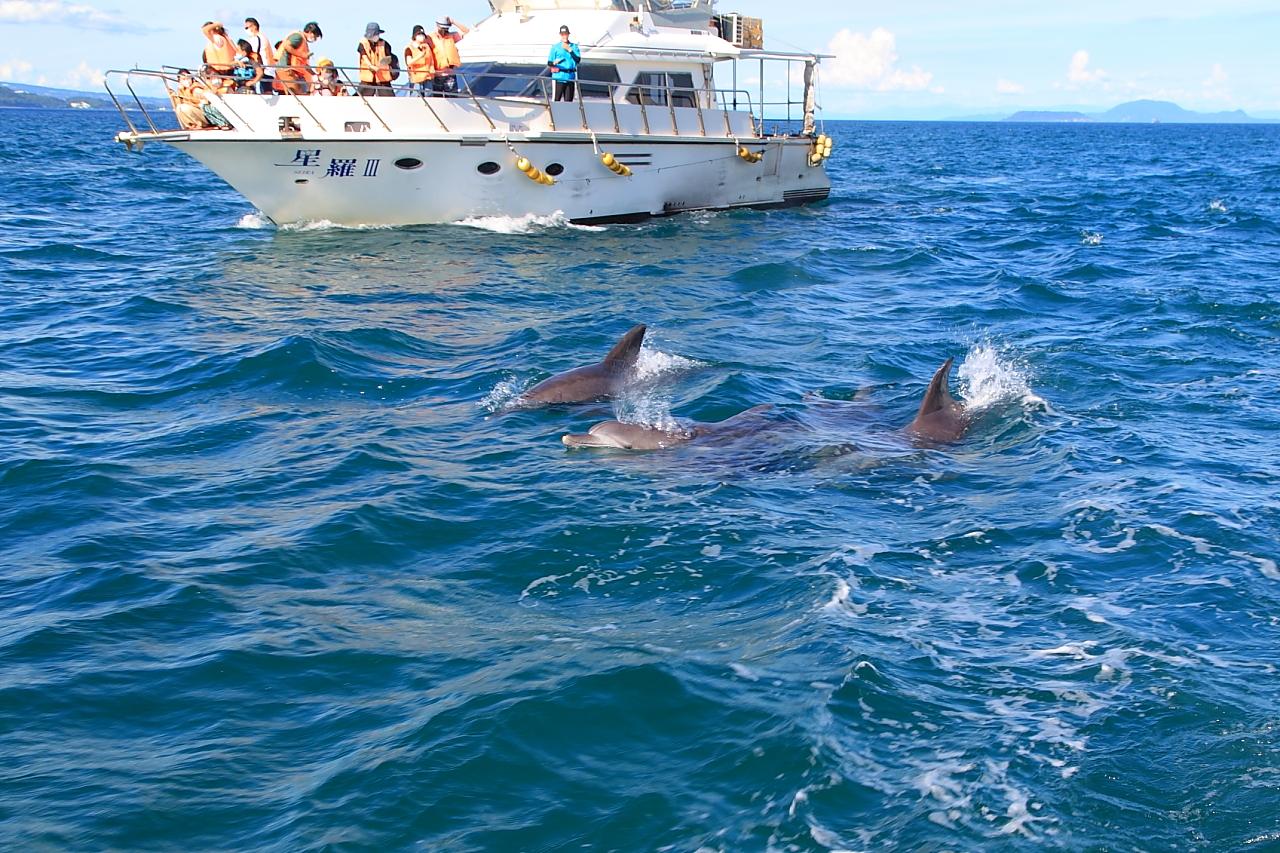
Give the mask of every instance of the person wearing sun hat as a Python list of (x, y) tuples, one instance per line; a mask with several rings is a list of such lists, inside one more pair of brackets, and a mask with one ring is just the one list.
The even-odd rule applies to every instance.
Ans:
[[(455, 43), (461, 41), (469, 31), (469, 27), (447, 16), (436, 20), (436, 32), (429, 36), (435, 61), (435, 74), (432, 85), (433, 94), (444, 96), (456, 95), (457, 85), (455, 69), (462, 63)], [(456, 25), (462, 32), (452, 32), (451, 28)]]
[(359, 91), (362, 96), (393, 96), (394, 92), (389, 85), (394, 78), (391, 60), (393, 53), (390, 43), (380, 37), (384, 31), (377, 22), (371, 22), (366, 25), (365, 36), (357, 46), (360, 85)]

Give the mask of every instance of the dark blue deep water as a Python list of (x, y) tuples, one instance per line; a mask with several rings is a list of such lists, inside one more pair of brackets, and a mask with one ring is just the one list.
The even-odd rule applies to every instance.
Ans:
[[(1280, 848), (1280, 407), (1280, 127), (1068, 126), (836, 123), (830, 202), (788, 211), (697, 214), (593, 231), (527, 220), (378, 230), (271, 227), (214, 175), (162, 145), (131, 155), (111, 143), (114, 115), (11, 111), (0, 114), (0, 602), (0, 848), (16, 849), (555, 851), (1274, 850)], [(722, 443), (643, 454), (565, 450), (558, 437), (614, 415), (612, 407), (508, 411), (514, 393), (551, 373), (596, 359), (634, 322), (652, 327), (642, 366), (650, 381), (617, 405), (626, 418), (715, 420), (772, 401), (771, 429)], [(955, 355), (954, 389), (979, 411), (972, 435), (952, 447), (915, 446), (902, 435), (933, 369)]]

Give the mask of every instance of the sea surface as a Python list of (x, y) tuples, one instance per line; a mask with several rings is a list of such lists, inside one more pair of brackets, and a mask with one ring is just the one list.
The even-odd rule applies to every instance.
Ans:
[[(0, 847), (7, 850), (864, 851), (1280, 850), (1280, 126), (1098, 126), (833, 122), (832, 199), (801, 209), (685, 215), (637, 224), (580, 229), (554, 217), (393, 229), (277, 228), (195, 161), (157, 144), (135, 155), (110, 142), (120, 120), (108, 113), (0, 112)], [(615, 405), (530, 410), (511, 407), (519, 391), (557, 371), (595, 361), (635, 322), (650, 325), (637, 386)], [(764, 431), (652, 453), (566, 450), (559, 436), (615, 416), (661, 424), (721, 419), (759, 403), (775, 403)], [(953, 355), (953, 391), (977, 412), (971, 435), (954, 445), (922, 446), (903, 435), (934, 369)]]

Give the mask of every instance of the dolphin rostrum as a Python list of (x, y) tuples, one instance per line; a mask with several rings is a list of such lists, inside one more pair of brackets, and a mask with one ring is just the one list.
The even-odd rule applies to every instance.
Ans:
[(612, 448), (628, 450), (655, 450), (667, 448), (712, 436), (731, 437), (757, 431), (764, 423), (751, 423), (753, 417), (773, 408), (771, 404), (763, 404), (744, 411), (725, 420), (711, 423), (696, 422), (671, 428), (664, 428), (612, 420), (594, 424), (587, 433), (562, 435), (562, 443), (569, 448)]
[(954, 442), (964, 436), (972, 422), (972, 414), (952, 397), (948, 389), (948, 376), (954, 360), (949, 357), (935, 373), (926, 392), (916, 416), (906, 429), (917, 437), (934, 442)]
[(517, 398), (517, 405), (526, 406), (591, 402), (612, 398), (632, 375), (647, 327), (641, 323), (628, 331), (600, 362), (559, 373), (533, 386)]

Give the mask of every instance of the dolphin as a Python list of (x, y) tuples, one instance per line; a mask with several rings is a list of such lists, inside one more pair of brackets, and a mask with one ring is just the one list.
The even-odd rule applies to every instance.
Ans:
[(664, 449), (709, 437), (733, 437), (760, 429), (764, 425), (751, 423), (753, 417), (774, 408), (771, 404), (761, 404), (722, 421), (709, 423), (695, 422), (671, 428), (664, 428), (611, 420), (595, 424), (585, 433), (562, 435), (562, 443), (568, 448), (611, 448), (629, 450), (653, 450)]
[(519, 396), (516, 406), (530, 406), (590, 402), (612, 398), (632, 374), (646, 331), (646, 325), (640, 324), (628, 331), (600, 362), (559, 373), (537, 384)]
[(941, 443), (957, 441), (965, 435), (972, 423), (972, 414), (952, 397), (948, 389), (948, 377), (954, 358), (948, 358), (935, 373), (913, 421), (906, 427), (906, 431), (921, 439)]

